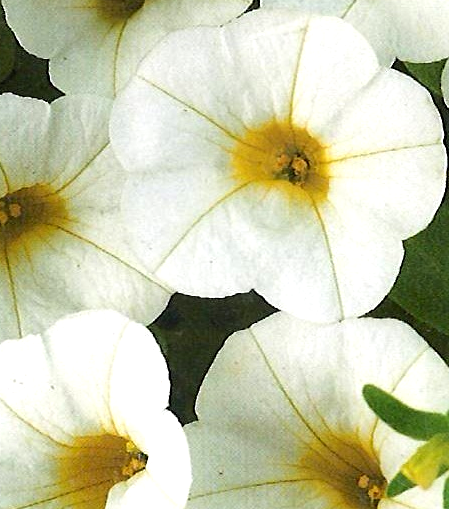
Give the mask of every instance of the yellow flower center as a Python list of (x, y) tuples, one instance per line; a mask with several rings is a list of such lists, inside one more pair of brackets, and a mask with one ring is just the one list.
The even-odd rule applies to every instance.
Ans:
[(288, 122), (281, 122), (271, 121), (255, 129), (247, 130), (243, 137), (236, 143), (232, 151), (231, 156), (234, 178), (242, 182), (256, 182), (263, 185), (282, 189), (287, 195), (299, 197), (304, 195), (304, 191), (315, 200), (325, 199), (328, 191), (328, 177), (326, 171), (326, 166), (321, 162), (325, 160), (325, 150), (321, 142), (310, 135), (305, 129), (291, 126)]
[(370, 443), (362, 444), (352, 436), (344, 436), (320, 434), (319, 438), (312, 440), (307, 453), (302, 455), (298, 467), (300, 475), (315, 481), (316, 485), (317, 496), (327, 498), (331, 505), (343, 509), (372, 509), (377, 508), (379, 502), (384, 496), (387, 483), (380, 470), (378, 461), (371, 448)]
[(146, 0), (97, 0), (97, 7), (100, 14), (106, 18), (116, 21), (123, 19), (124, 21), (128, 18), (134, 13), (140, 9), (144, 4)]
[(47, 185), (37, 184), (33, 186), (23, 188), (8, 194), (0, 198), (0, 237), (4, 245), (13, 245), (20, 237), (22, 244), (23, 237), (33, 233), (38, 233), (39, 237), (49, 228), (49, 224), (56, 218), (66, 218), (67, 214), (65, 209), (64, 200)]
[(104, 509), (109, 490), (118, 482), (125, 481), (140, 471), (144, 470), (147, 460), (147, 456), (136, 448), (134, 444), (123, 437), (108, 435), (88, 437), (79, 437), (56, 459), (57, 467), (57, 483), (53, 486), (48, 498), (56, 499), (59, 507), (75, 506), (79, 509)]

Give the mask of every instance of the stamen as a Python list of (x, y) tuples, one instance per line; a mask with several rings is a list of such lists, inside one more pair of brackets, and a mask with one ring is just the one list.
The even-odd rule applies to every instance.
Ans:
[(121, 471), (123, 476), (128, 477), (132, 477), (136, 473), (144, 469), (148, 460), (148, 456), (139, 450), (132, 442), (128, 441), (126, 444), (126, 449), (127, 453), (128, 461), (123, 467)]
[(386, 488), (386, 483), (384, 480), (372, 479), (366, 474), (362, 474), (357, 481), (357, 486), (363, 491), (368, 503), (371, 508), (377, 508), (379, 502), (384, 496)]
[(21, 206), (17, 203), (11, 203), (7, 200), (0, 200), (0, 225), (5, 226), (11, 218), (16, 218), (20, 217), (22, 211)]
[(291, 164), (291, 157), (286, 154), (287, 153), (282, 153), (276, 157), (276, 164), (277, 168), (281, 170)]
[(10, 203), (8, 207), (10, 217), (15, 218), (16, 218), (20, 217), (22, 210), (20, 204), (16, 203)]
[(253, 182), (262, 186), (271, 187), (287, 195), (291, 199), (306, 199), (308, 194), (315, 202), (326, 199), (329, 186), (329, 179), (326, 172), (328, 168), (320, 161), (325, 161), (327, 156), (324, 149), (319, 140), (310, 135), (306, 129), (292, 126), (289, 122), (271, 121), (256, 128), (247, 130), (233, 148), (231, 162), (233, 169), (233, 177), (240, 182)]
[(288, 150), (287, 150), (276, 157), (275, 166), (273, 173), (275, 179), (283, 179), (288, 181), (293, 184), (303, 185), (307, 180), (310, 164), (305, 156), (296, 152), (290, 155)]
[(309, 166), (309, 164), (307, 160), (301, 156), (297, 155), (293, 158), (291, 165), (291, 166), (295, 173), (298, 177), (303, 176), (304, 176), (304, 180), (305, 180)]
[(368, 489), (369, 485), (370, 479), (366, 474), (364, 474), (360, 476), (357, 483), (358, 487), (365, 490)]
[(7, 213), (3, 210), (0, 210), (0, 224), (1, 226), (5, 226), (9, 219), (9, 217)]

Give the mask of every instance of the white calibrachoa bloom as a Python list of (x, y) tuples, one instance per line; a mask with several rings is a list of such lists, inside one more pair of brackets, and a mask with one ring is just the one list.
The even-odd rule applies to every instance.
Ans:
[(63, 318), (40, 336), (28, 336), (22, 339), (5, 341), (0, 346), (0, 509), (12, 509), (36, 507), (40, 509), (134, 509), (144, 507), (163, 509), (184, 508), (191, 480), (188, 447), (181, 426), (173, 414), (167, 410), (170, 384), (166, 363), (151, 333), (142, 326), (113, 311), (89, 311)]
[(443, 96), (445, 102), (448, 107), (449, 107), (449, 64), (447, 63), (445, 64), (441, 78), (441, 84)]
[(201, 387), (196, 406), (199, 421), (185, 427), (192, 457), (193, 482), (188, 509), (271, 509), (275, 507), (294, 507), (300, 509), (442, 509), (442, 479), (429, 489), (414, 488), (393, 499), (384, 498), (386, 484), (421, 443), (400, 435), (378, 420), (363, 400), (362, 389), (365, 383), (375, 384), (409, 404), (428, 410), (446, 412), (449, 398), (449, 369), (433, 350), (407, 325), (396, 320), (354, 319), (331, 325), (316, 325), (299, 321), (281, 312), (228, 339), (216, 358)]
[(63, 315), (87, 308), (112, 308), (126, 313), (138, 321), (149, 323), (162, 312), (170, 296), (169, 290), (159, 284), (140, 263), (128, 243), (127, 237), (130, 233), (120, 213), (120, 200), (126, 174), (112, 153), (108, 139), (110, 101), (92, 96), (75, 96), (58, 99), (50, 105), (42, 101), (6, 94), (0, 98), (0, 340), (41, 331)]
[(223, 28), (199, 28), (172, 33), (143, 61), (136, 76), (117, 99), (112, 114), (111, 143), (123, 166), (134, 173), (124, 193), (124, 211), (141, 241), (136, 247), (157, 275), (183, 293), (212, 297), (255, 289), (276, 307), (311, 321), (331, 321), (362, 314), (381, 302), (396, 278), (403, 255), (402, 241), (427, 226), (439, 204), (444, 190), (446, 161), (440, 119), (427, 91), (405, 75), (379, 66), (373, 50), (356, 30), (338, 18), (307, 18), (294, 11), (254, 11)]
[(25, 49), (41, 57), (50, 59), (50, 74), (52, 82), (64, 92), (76, 93), (83, 92), (112, 96), (128, 81), (142, 57), (165, 35), (172, 30), (190, 26), (218, 24), (226, 22), (242, 13), (250, 5), (251, 0), (43, 0), (3, 0), (8, 22)]
[(376, 51), (381, 62), (385, 65), (390, 65), (396, 57), (403, 61), (418, 62), (430, 62), (440, 60), (449, 56), (449, 32), (447, 28), (447, 22), (449, 18), (449, 2), (445, 0), (296, 0), (261, 0), (261, 6), (271, 8), (299, 8), (302, 12), (316, 13), (341, 17), (357, 28), (369, 41)]

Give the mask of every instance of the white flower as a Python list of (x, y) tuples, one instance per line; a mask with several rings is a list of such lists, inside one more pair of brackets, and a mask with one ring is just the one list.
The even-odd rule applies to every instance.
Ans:
[(186, 501), (190, 484), (190, 463), (187, 445), (181, 426), (173, 414), (166, 410), (169, 394), (168, 370), (160, 350), (151, 334), (142, 326), (113, 311), (90, 311), (67, 317), (59, 321), (41, 336), (28, 336), (20, 340), (5, 341), (0, 346), (0, 509), (34, 508), (45, 509), (135, 509), (143, 507), (162, 509), (182, 508)]
[(447, 62), (443, 70), (441, 78), (441, 86), (444, 100), (447, 106), (449, 107), (449, 65)]
[(396, 475), (404, 462), (422, 443), (399, 434), (380, 421), (363, 400), (362, 387), (369, 383), (379, 386), (411, 406), (446, 413), (449, 396), (449, 369), (430, 347), (407, 325), (395, 320), (355, 319), (332, 325), (315, 325), (278, 313), (229, 338), (215, 360), (201, 387), (196, 406), (199, 421), (185, 427), (192, 458), (193, 482), (188, 509), (271, 509), (275, 507), (294, 507), (300, 509), (442, 509), (442, 479), (429, 489), (414, 488), (393, 499), (384, 498), (385, 483)]
[(350, 25), (336, 18), (305, 18), (292, 11), (259, 10), (221, 28), (198, 28), (170, 34), (143, 62), (136, 76), (116, 100), (111, 119), (111, 143), (119, 159), (132, 175), (124, 193), (123, 210), (136, 232), (136, 247), (158, 276), (183, 293), (209, 297), (227, 295), (253, 288), (275, 306), (307, 320), (330, 321), (361, 315), (379, 303), (389, 290), (398, 273), (403, 254), (402, 241), (427, 226), (439, 204), (444, 190), (446, 161), (440, 119), (427, 91), (407, 76), (379, 66), (370, 45)]
[(94, 96), (75, 96), (58, 99), (50, 105), (41, 101), (7, 94), (0, 98), (0, 340), (40, 331), (67, 313), (89, 308), (114, 308), (139, 321), (149, 323), (162, 312), (170, 296), (169, 290), (160, 285), (142, 265), (129, 245), (127, 226), (120, 213), (120, 200), (126, 174), (113, 155), (108, 139), (108, 124), (111, 102)]
[(142, 57), (165, 35), (172, 30), (188, 26), (207, 25), (224, 23), (242, 13), (251, 4), (250, 0), (26, 0), (3, 0), (8, 23), (25, 49), (41, 57), (50, 59), (50, 74), (52, 82), (63, 91), (69, 93), (97, 93), (101, 95), (113, 96), (129, 79)]
[(341, 17), (358, 29), (369, 41), (377, 53), (381, 63), (385, 65), (390, 65), (396, 57), (403, 61), (418, 62), (428, 62), (440, 60), (449, 56), (449, 32), (447, 28), (449, 16), (449, 2), (444, 0), (292, 0), (261, 0), (261, 7), (280, 7), (297, 8), (306, 13), (316, 13)]

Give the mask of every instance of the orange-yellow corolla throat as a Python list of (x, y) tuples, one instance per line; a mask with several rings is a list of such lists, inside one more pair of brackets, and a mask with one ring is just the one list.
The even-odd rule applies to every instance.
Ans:
[(325, 150), (322, 143), (308, 133), (306, 129), (292, 126), (287, 122), (270, 121), (254, 129), (248, 129), (235, 145), (231, 153), (231, 163), (233, 171), (233, 177), (240, 182), (253, 182), (268, 186), (281, 188), (287, 195), (300, 196), (299, 189), (312, 196), (314, 200), (323, 198), (327, 195), (329, 179), (327, 175), (327, 166), (322, 163), (326, 158)]

